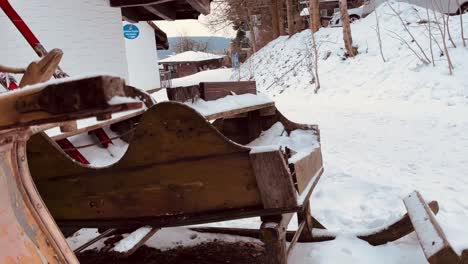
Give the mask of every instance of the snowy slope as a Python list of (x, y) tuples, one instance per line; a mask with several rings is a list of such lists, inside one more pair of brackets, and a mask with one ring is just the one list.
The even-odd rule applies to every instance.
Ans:
[[(450, 19), (451, 32), (458, 48), (454, 48), (449, 44), (449, 51), (455, 66), (454, 76), (449, 76), (445, 57), (441, 57), (438, 47), (434, 44), (436, 67), (424, 66), (405, 45), (395, 38), (394, 32), (410, 42), (410, 37), (404, 30), (402, 24), (387, 5), (383, 4), (378, 9), (383, 49), (387, 61), (385, 64), (380, 55), (377, 35), (375, 31), (376, 21), (374, 13), (352, 25), (353, 43), (359, 50), (359, 54), (355, 59), (343, 60), (342, 28), (323, 28), (316, 35), (319, 52), (319, 74), (322, 88), (320, 93), (328, 97), (335, 96), (346, 97), (350, 94), (364, 98), (406, 100), (414, 102), (424, 102), (428, 100), (437, 100), (446, 104), (466, 104), (468, 91), (468, 76), (465, 69), (468, 58), (468, 49), (462, 47), (459, 16), (455, 16)], [(304, 90), (312, 90), (310, 68), (311, 60), (306, 58), (312, 56), (311, 45), (310, 31), (306, 30), (291, 37), (281, 37), (270, 43), (243, 65), (241, 76), (245, 79), (255, 79), (260, 89), (265, 90), (272, 95), (298, 92), (302, 95), (311, 93), (303, 93)], [(429, 39), (427, 35), (426, 24), (417, 24), (416, 22), (427, 18), (425, 9), (402, 3), (393, 3), (394, 8), (401, 12), (402, 18), (409, 23), (409, 28), (429, 56)], [(465, 35), (468, 27), (468, 15), (464, 15)], [(440, 33), (436, 31), (436, 38), (441, 45)], [(431, 11), (431, 20), (435, 20)], [(292, 70), (284, 76), (282, 75), (289, 70)], [(412, 47), (418, 49), (413, 42)], [(434, 25), (431, 30), (435, 31)]]

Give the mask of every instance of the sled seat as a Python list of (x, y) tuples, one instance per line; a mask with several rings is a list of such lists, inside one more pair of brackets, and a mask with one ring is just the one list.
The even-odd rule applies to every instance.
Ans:
[(461, 256), (458, 256), (451, 246), (438, 222), (419, 192), (415, 191), (406, 197), (403, 200), (412, 224), (416, 233), (423, 252), (429, 263), (434, 264), (463, 264), (468, 263), (468, 250), (464, 250)]
[[(49, 127), (64, 122), (92, 116), (104, 115), (119, 111), (131, 110), (143, 106), (139, 101), (115, 102), (114, 98), (122, 99), (126, 97), (123, 87), (123, 80), (117, 77), (103, 76), (97, 76), (79, 79), (68, 79), (58, 82), (54, 81), (40, 84), (16, 91), (0, 94), (0, 109), (2, 113), (0, 119), (0, 229), (7, 232), (0, 232), (0, 263), (12, 263), (16, 262), (31, 263), (78, 263), (42, 200), (29, 173), (26, 149), (26, 142), (31, 135)], [(54, 170), (50, 167), (46, 170)]]

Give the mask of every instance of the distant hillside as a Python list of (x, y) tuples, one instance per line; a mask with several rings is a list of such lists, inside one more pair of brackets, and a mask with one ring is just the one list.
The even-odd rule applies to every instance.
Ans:
[[(212, 37), (206, 36), (208, 37), (188, 37), (191, 39), (198, 42), (207, 42), (208, 44), (208, 52), (218, 52), (229, 49), (231, 39), (223, 37)], [(169, 49), (167, 50), (158, 51), (158, 58), (161, 59), (167, 58), (170, 54), (174, 53), (173, 46), (179, 41), (180, 37), (171, 37), (167, 40), (169, 40)]]

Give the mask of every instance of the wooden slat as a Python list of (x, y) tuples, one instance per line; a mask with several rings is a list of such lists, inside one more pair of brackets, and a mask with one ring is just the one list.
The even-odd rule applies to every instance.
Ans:
[(200, 94), (199, 85), (194, 85), (192, 86), (168, 88), (167, 87), (166, 92), (167, 96), (170, 101), (175, 101), (184, 103), (185, 102), (190, 101), (192, 102), (200, 98)]
[(146, 111), (142, 109), (142, 110), (135, 111), (127, 115), (120, 116), (116, 118), (110, 119), (105, 121), (97, 122), (94, 124), (89, 126), (78, 128), (72, 132), (62, 133), (58, 135), (50, 137), (52, 138), (50, 139), (56, 140), (55, 141), (66, 138), (76, 135), (89, 132), (99, 128), (106, 127), (129, 119), (141, 115)]
[(159, 228), (151, 228), (151, 230), (138, 241), (133, 247), (128, 250), (124, 252), (119, 252), (117, 257), (124, 258), (131, 256), (134, 253), (141, 247), (152, 237), (156, 234), (156, 232), (160, 230)]
[(226, 111), (210, 114), (205, 116), (207, 120), (213, 120), (221, 118), (225, 118), (243, 113), (245, 113), (270, 107), (274, 106), (274, 102), (270, 102), (272, 103), (268, 103), (262, 104), (249, 106), (241, 108)]
[(206, 101), (210, 101), (225, 97), (234, 94), (238, 95), (245, 94), (257, 94), (256, 83), (251, 81), (244, 81), (240, 82), (204, 82), (200, 83), (200, 90), (201, 98)]
[(452, 248), (439, 224), (437, 222), (433, 214), (419, 192), (415, 191), (403, 199), (405, 206), (407, 209), (410, 220), (415, 230), (424, 253), (430, 264), (455, 264), (459, 263), (460, 259), (459, 257)]
[(198, 12), (204, 15), (208, 15), (210, 12), (210, 0), (186, 0), (187, 3)]
[(323, 167), (322, 155), (320, 147), (314, 150), (314, 151), (298, 161), (293, 164), (296, 177), (297, 181), (297, 188), (300, 195), (305, 190), (309, 183), (314, 177), (317, 171)]
[(117, 230), (112, 228), (105, 231), (96, 237), (88, 241), (74, 250), (73, 252), (76, 254), (77, 254), (84, 250), (93, 244), (105, 237), (112, 235), (112, 234)]
[(125, 96), (124, 87), (124, 81), (118, 77), (104, 76), (97, 76), (88, 78), (38, 85), (31, 88), (2, 94), (0, 97), (0, 110), (2, 114), (0, 117), (0, 129), (4, 129), (16, 127), (20, 127), (72, 120), (109, 113), (133, 109), (141, 107), (141, 103), (130, 103), (114, 105), (109, 104), (109, 100), (115, 96)]
[(264, 208), (292, 207), (297, 205), (297, 195), (295, 191), (289, 169), (283, 156), (279, 150), (264, 152), (251, 152), (250, 155), (255, 175), (258, 188), (260, 193)]

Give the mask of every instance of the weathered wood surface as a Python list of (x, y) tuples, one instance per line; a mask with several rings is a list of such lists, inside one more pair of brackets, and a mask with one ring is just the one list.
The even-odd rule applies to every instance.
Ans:
[(208, 120), (214, 120), (222, 118), (227, 118), (236, 115), (250, 112), (274, 106), (274, 102), (269, 102), (271, 103), (266, 103), (262, 104), (254, 105), (247, 106), (235, 109), (224, 111), (219, 112), (206, 115), (205, 114), (205, 118)]
[(120, 258), (125, 258), (130, 256), (134, 253), (141, 247), (152, 237), (161, 229), (157, 228), (151, 228), (151, 230), (145, 235), (132, 247), (128, 250), (124, 252), (120, 252), (116, 255)]
[(24, 127), (62, 121), (74, 120), (95, 115), (134, 109), (141, 107), (141, 103), (133, 103), (110, 105), (109, 100), (115, 96), (125, 96), (123, 80), (117, 77), (103, 76), (97, 76), (78, 80), (74, 80), (52, 84), (38, 85), (34, 87), (7, 93), (0, 95), (0, 110), (3, 114), (0, 117), (0, 129), (6, 129), (16, 127)]
[(200, 90), (199, 85), (192, 85), (194, 86), (181, 87), (167, 88), (166, 90), (167, 96), (170, 101), (175, 101), (184, 103), (185, 102), (189, 101), (193, 102), (199, 98), (200, 98)]
[(265, 245), (265, 264), (287, 264), (288, 254), (286, 244), (286, 231), (288, 224), (291, 220), (292, 214), (285, 214), (276, 217), (264, 218), (262, 220), (263, 222), (260, 228), (260, 239)]
[(256, 83), (251, 81), (243, 81), (239, 82), (203, 82), (197, 85), (188, 86), (184, 87), (179, 87), (167, 88), (166, 91), (169, 100), (181, 102), (194, 101), (200, 98), (206, 101), (210, 101), (222, 98), (234, 94), (238, 95), (245, 94), (257, 94), (256, 87)]
[(69, 132), (62, 133), (51, 137), (55, 141), (73, 136), (95, 130), (99, 128), (110, 126), (132, 118), (134, 117), (141, 116), (146, 110), (142, 109), (141, 110), (137, 110), (133, 111), (128, 114), (124, 115), (119, 115), (118, 117), (109, 119), (109, 120), (98, 122), (92, 125), (78, 128)]
[(225, 97), (229, 95), (253, 94), (257, 94), (256, 82), (252, 81), (242, 81), (238, 82), (204, 82), (200, 83), (200, 97), (206, 101), (210, 101)]
[(264, 152), (251, 152), (250, 155), (257, 184), (264, 208), (292, 207), (297, 205), (297, 195), (293, 183), (289, 169), (283, 155), (278, 149), (274, 151)]
[(294, 169), (297, 182), (297, 189), (300, 195), (304, 191), (312, 180), (316, 173), (323, 165), (322, 155), (321, 152), (321, 147), (314, 149), (314, 151), (298, 161), (293, 164)]
[(407, 207), (408, 214), (424, 253), (430, 264), (456, 264), (460, 262), (460, 257), (455, 252), (448, 241), (442, 229), (438, 223), (430, 209), (419, 192), (415, 191), (403, 199), (406, 209)]
[[(227, 140), (203, 117), (187, 106), (173, 102), (165, 102), (156, 105), (144, 114), (126, 154), (120, 162), (107, 168), (99, 169), (86, 168), (69, 160), (51, 141), (39, 136), (31, 138), (28, 147), (28, 156), (30, 169), (40, 192), (49, 209), (59, 223), (67, 221), (95, 221), (109, 219), (120, 219), (154, 217), (205, 212), (261, 206), (261, 201), (249, 155), (250, 150)], [(53, 166), (54, 170), (45, 169)]]

